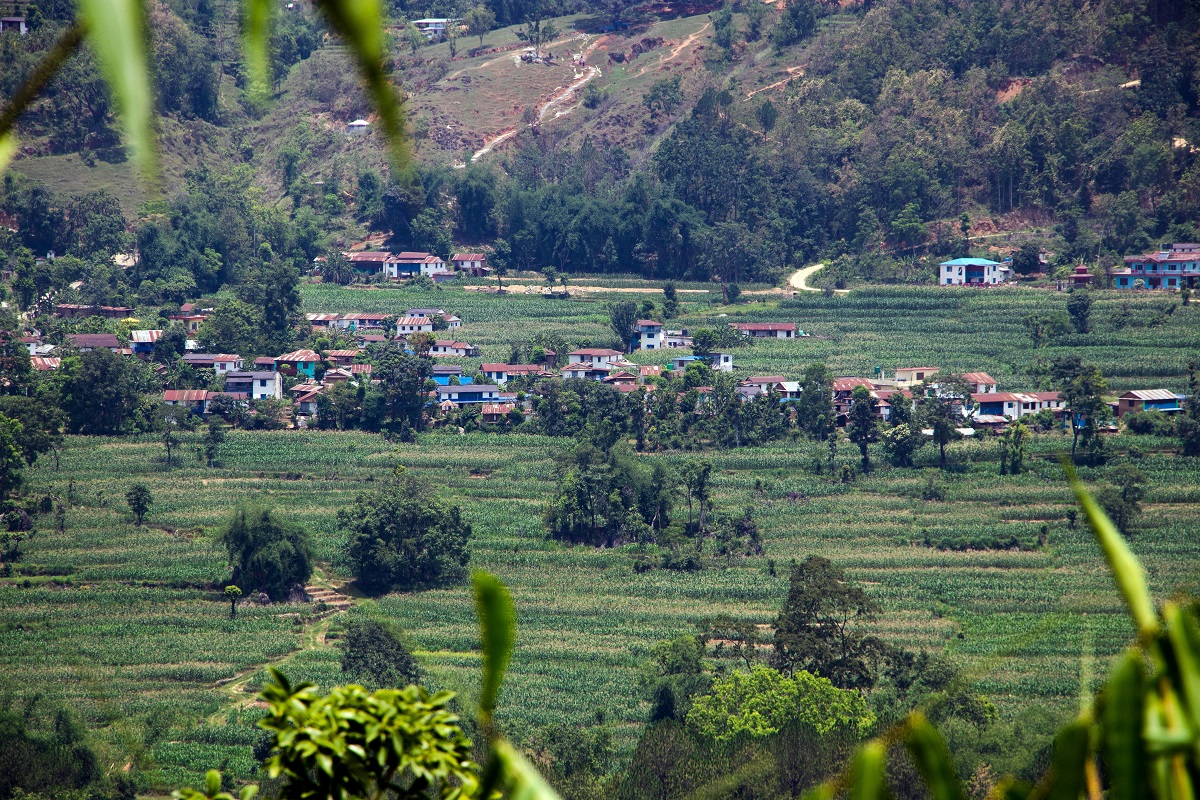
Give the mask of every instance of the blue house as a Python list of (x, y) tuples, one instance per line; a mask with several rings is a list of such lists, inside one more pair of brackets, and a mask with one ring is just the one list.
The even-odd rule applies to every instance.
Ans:
[(459, 384), (467, 385), (473, 383), (473, 377), (463, 374), (463, 367), (456, 365), (437, 365), (432, 368), (432, 379), (440, 386), (449, 386), (452, 377), (458, 379)]
[(1011, 272), (1010, 267), (987, 259), (975, 258), (960, 258), (940, 263), (940, 274), (939, 285), (997, 285), (1007, 280)]
[(501, 388), (495, 385), (478, 384), (466, 384), (464, 385), (439, 387), (437, 391), (438, 401), (443, 402), (449, 401), (457, 404), (474, 403), (493, 403), (498, 402)]
[(1130, 412), (1156, 410), (1166, 413), (1175, 413), (1181, 410), (1180, 401), (1182, 397), (1168, 390), (1156, 389), (1152, 390), (1132, 390), (1127, 392), (1119, 397), (1116, 412), (1118, 417)]

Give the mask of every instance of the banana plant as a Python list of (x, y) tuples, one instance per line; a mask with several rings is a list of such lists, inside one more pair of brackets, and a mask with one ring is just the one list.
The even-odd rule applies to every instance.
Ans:
[[(32, 103), (74, 52), (86, 42), (91, 49), (114, 97), (126, 138), (144, 179), (152, 183), (157, 173), (157, 152), (153, 131), (154, 104), (149, 73), (146, 0), (80, 0), (77, 17), (0, 112), (0, 171), (4, 170), (19, 148), (15, 127), (20, 114)], [(386, 54), (382, 0), (313, 0), (331, 29), (347, 45), (363, 84), (375, 108), (395, 167), (400, 168), (407, 164), (402, 103), (385, 73)], [(273, 0), (242, 0), (243, 51), (252, 84), (251, 92), (260, 97), (267, 93), (271, 28), (278, 3)]]
[[(1106, 683), (1095, 698), (1084, 705), (1077, 718), (1057, 732), (1050, 768), (1034, 786), (1007, 778), (990, 795), (997, 800), (1147, 800), (1194, 800), (1200, 772), (1200, 629), (1192, 613), (1173, 601), (1164, 602), (1156, 611), (1143, 568), (1119, 532), (1068, 466), (1069, 479), (1136, 628), (1136, 639), (1116, 661)], [(855, 800), (881, 800), (890, 797), (886, 779), (886, 754), (892, 746), (903, 745), (911, 755), (933, 800), (964, 800), (967, 795), (956, 773), (944, 739), (919, 713), (913, 713), (900, 724), (860, 747), (850, 767), (806, 795), (807, 800), (824, 800), (847, 795)]]

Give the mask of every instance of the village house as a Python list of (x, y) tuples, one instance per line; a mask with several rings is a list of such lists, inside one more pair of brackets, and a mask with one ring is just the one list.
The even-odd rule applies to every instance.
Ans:
[(388, 341), (387, 336), (380, 334), (358, 334), (355, 338), (355, 342), (360, 349), (364, 349), (369, 346), (383, 344)]
[(301, 394), (294, 395), (293, 400), (295, 404), (296, 413), (301, 415), (312, 416), (316, 414), (323, 387), (317, 387)]
[(455, 269), (466, 273), (473, 277), (487, 277), (491, 271), (486, 264), (486, 255), (481, 253), (456, 253), (451, 256), (451, 262)]
[(435, 317), (441, 317), (448, 329), (453, 329), (461, 327), (462, 323), (461, 319), (455, 315), (448, 313), (443, 309), (421, 308), (409, 308), (406, 312), (406, 317), (418, 317), (431, 319)]
[(327, 313), (317, 314), (312, 313), (306, 314), (306, 318), (312, 327), (314, 331), (327, 330), (334, 327), (344, 327), (340, 325), (341, 315), (334, 313)]
[(61, 358), (57, 357), (32, 356), (30, 360), (34, 370), (41, 372), (54, 371), (61, 365)]
[(706, 363), (712, 370), (720, 372), (733, 372), (733, 358), (731, 354), (725, 353), (713, 353), (707, 357), (694, 355), (679, 356), (671, 360), (671, 369), (675, 371), (684, 371), (688, 364), (695, 362)]
[(389, 265), (388, 277), (396, 279), (409, 278), (418, 275), (429, 277), (435, 273), (446, 272), (446, 262), (436, 255), (425, 252), (406, 251), (396, 254), (393, 264)]
[(896, 388), (911, 388), (919, 385), (926, 380), (939, 373), (940, 368), (936, 367), (911, 367), (907, 368), (899, 368), (895, 371), (894, 378), (894, 383)]
[(1184, 398), (1168, 390), (1158, 389), (1149, 390), (1131, 390), (1119, 396), (1115, 412), (1116, 417), (1120, 417), (1128, 413), (1141, 411), (1156, 410), (1166, 413), (1175, 413), (1181, 410), (1180, 401)]
[(529, 376), (542, 377), (549, 377), (553, 374), (548, 372), (540, 365), (528, 364), (518, 365), (495, 363), (483, 363), (480, 367), (480, 371), (486, 379), (491, 380), (501, 386), (505, 385), (510, 378)]
[(186, 333), (191, 334), (197, 333), (201, 325), (208, 315), (204, 313), (184, 313), (180, 313), (167, 315), (167, 319), (173, 324), (179, 325), (183, 327)]
[(244, 365), (242, 357), (235, 354), (206, 354), (190, 353), (182, 356), (181, 360), (186, 364), (197, 369), (212, 369), (217, 374), (225, 374), (229, 372), (242, 370)]
[(329, 386), (339, 383), (346, 383), (352, 381), (355, 377), (351, 370), (344, 368), (333, 368), (326, 371), (322, 378), (322, 385)]
[(406, 337), (412, 333), (423, 332), (432, 333), (434, 330), (434, 325), (432, 319), (427, 317), (414, 317), (411, 316), (398, 319), (396, 325), (396, 336)]
[(573, 378), (597, 381), (601, 381), (618, 368), (607, 362), (599, 362), (577, 361), (564, 367), (561, 374), (564, 380)]
[(478, 356), (479, 352), (478, 348), (465, 342), (452, 340), (436, 340), (430, 348), (430, 355), (434, 357), (473, 357)]
[(653, 320), (637, 320), (637, 326), (638, 340), (636, 345), (636, 349), (650, 350), (663, 348), (663, 324)]
[(154, 344), (161, 336), (164, 331), (160, 330), (139, 329), (130, 331), (130, 348), (134, 355), (145, 356), (153, 352)]
[(795, 323), (783, 323), (769, 322), (765, 323), (745, 322), (734, 322), (729, 325), (744, 335), (754, 338), (770, 338), (791, 339), (796, 337), (797, 327)]
[(317, 367), (322, 360), (320, 355), (311, 349), (301, 349), (280, 356), (274, 359), (274, 370), (284, 375), (291, 376), (303, 375), (311, 378), (315, 377)]
[(464, 375), (464, 371), (462, 367), (457, 365), (433, 365), (431, 377), (437, 384), (444, 386), (449, 385), (452, 378), (456, 378), (460, 384), (468, 384), (472, 382), (472, 377)]
[(273, 399), (282, 399), (282, 374), (274, 371), (234, 371), (226, 374), (225, 389), (230, 392), (239, 392), (249, 395), (252, 400)]
[(622, 359), (623, 352), (605, 348), (584, 348), (573, 351), (568, 354), (568, 365), (583, 364), (589, 364), (594, 365), (605, 364)]
[(872, 397), (876, 397), (874, 383), (869, 379), (858, 377), (843, 377), (834, 379), (831, 384), (834, 408), (838, 418), (837, 424), (841, 426), (845, 424), (847, 416), (853, 403), (853, 391), (860, 386), (866, 388)]
[(683, 330), (665, 330), (663, 334), (663, 345), (668, 348), (690, 348), (694, 344), (686, 329)]
[(1113, 285), (1119, 289), (1133, 289), (1138, 281), (1146, 289), (1179, 289), (1184, 287), (1195, 288), (1200, 285), (1200, 243), (1175, 243), (1156, 252), (1138, 256), (1127, 256), (1123, 259), (1126, 268), (1113, 271)]
[(94, 349), (108, 349), (114, 353), (120, 353), (123, 348), (117, 336), (109, 333), (96, 333), (94, 334), (68, 334), (66, 338), (70, 344), (81, 352), (88, 352)]
[(347, 366), (352, 365), (359, 354), (359, 350), (347, 349), (335, 349), (327, 351), (326, 356), (327, 360), (337, 366)]
[(997, 393), (973, 393), (971, 397), (976, 406), (972, 417), (1003, 417), (1016, 420), (1028, 415), (1035, 414), (1044, 409), (1049, 409), (1060, 414), (1065, 405), (1057, 392), (1037, 392), (1027, 393), (999, 392)]
[(995, 285), (1005, 282), (1011, 273), (1010, 268), (998, 262), (979, 258), (960, 258), (940, 263), (940, 285)]
[(481, 417), (483, 423), (490, 424), (496, 424), (505, 420), (516, 407), (515, 403), (507, 402), (502, 403), (484, 403), (481, 409)]
[(457, 386), (439, 386), (437, 390), (437, 398), (439, 402), (449, 401), (457, 404), (495, 402), (499, 399), (500, 386), (485, 384), (464, 384)]
[(346, 252), (342, 253), (355, 271), (366, 276), (372, 276), (383, 275), (393, 277), (389, 273), (396, 263), (397, 258), (387, 251), (361, 251), (357, 252)]
[(966, 372), (961, 375), (961, 379), (969, 384), (971, 393), (995, 393), (997, 390), (997, 381), (985, 372)]
[(343, 329), (351, 332), (367, 330), (382, 330), (384, 322), (389, 315), (378, 313), (351, 312), (346, 314), (342, 314), (336, 324)]
[(774, 387), (784, 382), (785, 378), (779, 375), (774, 375), (770, 376), (753, 376), (739, 382), (739, 386), (756, 389), (748, 395), (751, 397), (767, 393)]
[(204, 390), (165, 390), (162, 402), (167, 405), (188, 407), (198, 415), (204, 416), (209, 413), (209, 403), (218, 396), (225, 396), (230, 397), (237, 401), (245, 401), (249, 398), (245, 393), (225, 391), (221, 392)]

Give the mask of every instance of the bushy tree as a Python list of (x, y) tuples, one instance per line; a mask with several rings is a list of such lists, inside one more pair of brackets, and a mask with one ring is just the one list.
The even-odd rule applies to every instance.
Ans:
[(149, 509), (153, 502), (153, 496), (149, 489), (143, 484), (138, 483), (132, 486), (126, 493), (126, 502), (132, 512), (135, 515), (136, 525), (141, 526), (144, 516)]
[(1091, 292), (1086, 289), (1075, 289), (1067, 300), (1067, 312), (1077, 333), (1082, 334), (1089, 333), (1091, 328), (1090, 315), (1093, 299)]
[(847, 429), (850, 440), (859, 447), (863, 471), (867, 472), (870, 468), (869, 445), (879, 440), (880, 419), (875, 410), (876, 401), (865, 386), (855, 386), (852, 395), (852, 401)]
[(429, 486), (411, 475), (402, 474), (376, 491), (360, 495), (353, 506), (338, 511), (338, 529), (347, 535), (345, 551), (359, 585), (369, 592), (410, 591), (445, 585), (463, 579), (469, 556), (467, 544), (472, 532), (459, 507), (447, 505), (434, 496)]
[(239, 506), (225, 525), (220, 538), (227, 551), (229, 564), (232, 571), (231, 582), (251, 591), (262, 591), (276, 601), (286, 598), (293, 587), (305, 584), (312, 572), (312, 559), (308, 533), (299, 525), (282, 520), (269, 509), (249, 504)]
[(347, 623), (344, 637), (340, 643), (341, 651), (341, 667), (343, 674), (369, 686), (397, 688), (420, 682), (421, 674), (417, 662), (394, 631), (385, 623), (372, 618), (353, 617)]

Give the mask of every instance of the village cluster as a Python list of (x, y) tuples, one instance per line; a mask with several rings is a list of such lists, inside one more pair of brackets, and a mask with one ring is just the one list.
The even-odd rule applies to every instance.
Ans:
[[(201, 417), (211, 413), (210, 404), (222, 397), (247, 405), (261, 400), (290, 401), (294, 426), (307, 427), (326, 392), (340, 383), (353, 387), (380, 381), (372, 376), (374, 348), (396, 341), (410, 352), (436, 359), (479, 357), (479, 348), (452, 335), (463, 326), (463, 319), (441, 308), (407, 308), (401, 316), (378, 313), (315, 313), (306, 315), (313, 334), (352, 341), (356, 346), (319, 351), (307, 348), (248, 361), (238, 354), (199, 352), (199, 343), (190, 337), (180, 361), (195, 370), (211, 372), (218, 389), (166, 389), (161, 400), (167, 405), (187, 407)], [(641, 390), (648, 396), (662, 385), (661, 377), (686, 376), (690, 364), (701, 364), (714, 374), (735, 372), (734, 353), (726, 351), (697, 353), (687, 329), (671, 330), (657, 320), (640, 319), (630, 350), (687, 350), (664, 365), (638, 364), (628, 359), (629, 353), (609, 348), (583, 347), (562, 355), (551, 350), (537, 351), (537, 363), (513, 364), (480, 361), (477, 370), (445, 362), (432, 364), (426, 402), (432, 416), (449, 414), (464, 406), (478, 405), (483, 424), (523, 419), (534, 413), (538, 382), (562, 378), (599, 382), (625, 394)], [(1045, 411), (1060, 421), (1066, 405), (1058, 392), (1002, 392), (996, 379), (981, 371), (949, 376), (936, 366), (898, 367), (889, 378), (880, 368), (872, 378), (852, 376), (834, 378), (831, 386), (838, 427), (847, 425), (856, 387), (866, 388), (880, 418), (887, 422), (899, 402), (913, 407), (921, 395), (932, 393), (949, 400), (963, 415), (961, 432), (969, 436), (979, 429), (1001, 430), (1013, 421)], [(67, 334), (65, 346), (80, 353), (101, 347), (121, 355), (148, 359), (164, 330), (130, 329), (126, 340), (113, 333)], [(1109, 401), (1116, 418), (1133, 411), (1158, 410), (1169, 414), (1181, 411), (1183, 396), (1165, 389), (1131, 390)], [(800, 398), (802, 383), (776, 374), (739, 379), (736, 392), (744, 402), (772, 394), (784, 403)], [(793, 322), (729, 322), (729, 326), (747, 338), (791, 340), (808, 336)], [(55, 370), (62, 363), (57, 348), (34, 334), (22, 337), (37, 371)], [(99, 317), (130, 320), (132, 308), (59, 304), (54, 313), (66, 318)], [(192, 337), (212, 310), (186, 304), (167, 318)], [(701, 403), (713, 392), (713, 386), (701, 385), (695, 387)], [(953, 381), (939, 382), (939, 373)], [(969, 386), (969, 399), (961, 394)]]

